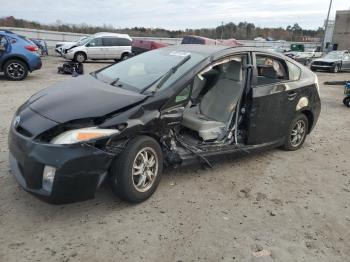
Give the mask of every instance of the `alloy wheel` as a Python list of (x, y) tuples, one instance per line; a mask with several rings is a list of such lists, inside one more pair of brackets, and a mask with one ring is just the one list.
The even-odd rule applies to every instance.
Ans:
[(14, 62), (10, 64), (9, 64), (6, 70), (7, 70), (8, 75), (15, 79), (19, 79), (23, 77), (25, 73), (25, 69), (21, 64)]
[(302, 120), (300, 120), (296, 122), (291, 132), (290, 139), (290, 144), (294, 147), (298, 147), (303, 141), (305, 137), (306, 133), (306, 123)]
[(81, 63), (85, 61), (85, 56), (82, 54), (78, 54), (77, 57), (77, 62)]
[(157, 155), (154, 149), (150, 147), (145, 147), (137, 153), (133, 163), (132, 172), (132, 179), (135, 189), (140, 192), (145, 192), (149, 190), (152, 186), (158, 173), (159, 163)]

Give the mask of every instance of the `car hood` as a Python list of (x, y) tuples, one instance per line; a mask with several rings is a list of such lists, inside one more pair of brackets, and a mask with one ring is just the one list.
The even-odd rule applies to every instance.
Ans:
[(120, 111), (124, 108), (132, 106), (141, 102), (147, 98), (147, 96), (107, 84), (98, 80), (90, 75), (85, 75), (56, 84), (37, 93), (30, 98), (26, 103), (33, 111), (45, 117), (58, 123), (65, 123), (72, 120), (102, 117), (108, 114)]
[(318, 58), (320, 59), (316, 59), (312, 61), (318, 61), (322, 62), (331, 63), (339, 61), (342, 61), (338, 59), (331, 59), (327, 58), (329, 59), (325, 58)]

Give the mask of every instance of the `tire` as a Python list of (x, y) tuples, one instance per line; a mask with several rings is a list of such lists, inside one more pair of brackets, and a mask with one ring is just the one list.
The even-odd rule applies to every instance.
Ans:
[(345, 105), (350, 108), (350, 97), (345, 97), (343, 100), (344, 105)]
[(7, 79), (14, 81), (18, 81), (22, 80), (26, 78), (28, 74), (28, 66), (23, 62), (19, 60), (14, 59), (6, 62), (4, 66), (4, 72)]
[(123, 53), (120, 60), (122, 61), (128, 59), (130, 55), (128, 54), (130, 53)]
[(77, 52), (74, 56), (74, 60), (75, 62), (82, 63), (86, 61), (87, 57), (85, 53), (83, 52)]
[[(138, 203), (146, 200), (154, 193), (160, 181), (163, 168), (163, 156), (161, 148), (158, 142), (152, 138), (147, 136), (140, 136), (131, 140), (125, 149), (118, 158), (115, 159), (110, 170), (110, 182), (113, 193), (123, 200), (132, 203)], [(151, 163), (152, 155), (155, 164), (151, 166), (146, 166)], [(144, 162), (145, 156), (148, 156), (149, 161)], [(153, 176), (153, 180), (149, 179)]]
[(309, 122), (307, 117), (303, 114), (299, 114), (294, 118), (289, 127), (287, 136), (286, 137), (285, 142), (282, 148), (287, 151), (293, 151), (297, 150), (301, 148), (306, 138), (309, 126)]
[(332, 69), (333, 74), (334, 73), (338, 73), (340, 70), (339, 69), (339, 65), (334, 65)]

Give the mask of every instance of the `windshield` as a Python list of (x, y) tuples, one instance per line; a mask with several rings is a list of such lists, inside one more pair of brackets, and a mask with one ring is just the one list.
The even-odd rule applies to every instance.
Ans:
[(91, 36), (89, 37), (87, 37), (80, 40), (79, 41), (77, 44), (79, 46), (81, 46), (87, 43), (95, 37)]
[(80, 45), (81, 45), (82, 42), (88, 38), (89, 37), (83, 37), (79, 39), (78, 38), (77, 44)]
[[(107, 83), (113, 83), (117, 79), (117, 83), (120, 87), (134, 91), (140, 92), (158, 82), (169, 70), (177, 65), (187, 57), (190, 58), (182, 64), (162, 85), (160, 89), (166, 88), (194, 66), (205, 58), (203, 55), (196, 53), (190, 53), (183, 51), (173, 51), (161, 48), (156, 50), (147, 52), (124, 61), (116, 64), (96, 73), (95, 77), (100, 80)], [(150, 87), (150, 91), (153, 91)]]
[(325, 58), (330, 59), (342, 59), (343, 57), (343, 53), (331, 52), (332, 53), (328, 53), (325, 57)]

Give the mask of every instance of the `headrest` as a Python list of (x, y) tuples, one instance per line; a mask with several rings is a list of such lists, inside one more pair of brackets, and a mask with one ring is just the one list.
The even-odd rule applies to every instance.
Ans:
[(242, 79), (242, 63), (234, 60), (235, 61), (231, 61), (226, 64), (223, 64), (223, 68), (222, 69), (224, 74), (224, 78), (236, 81), (241, 81)]

